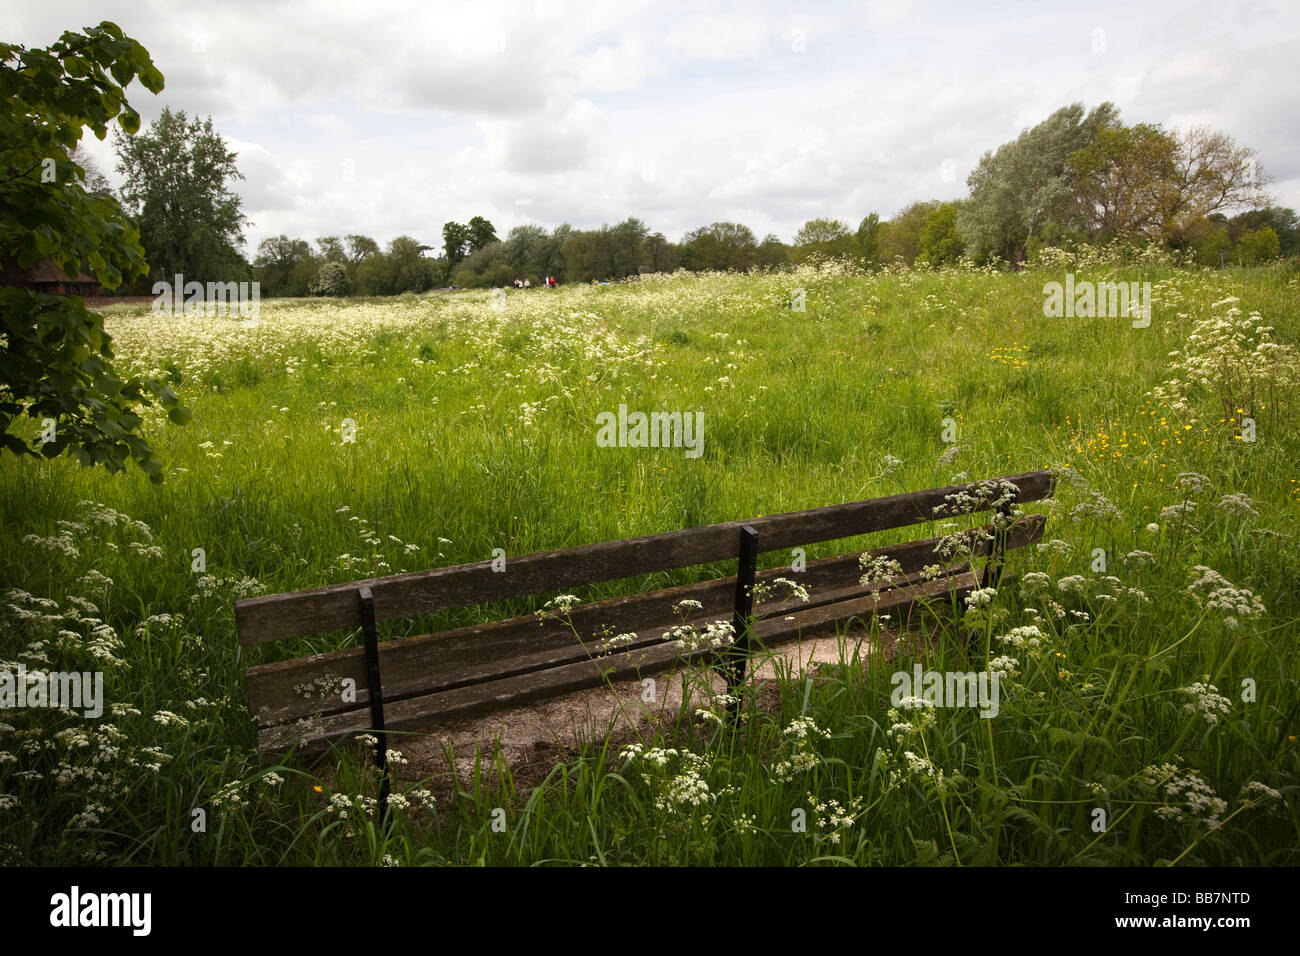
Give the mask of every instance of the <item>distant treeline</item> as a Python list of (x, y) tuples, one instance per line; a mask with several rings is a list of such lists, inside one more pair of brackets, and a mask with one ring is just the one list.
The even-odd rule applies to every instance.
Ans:
[(967, 259), (979, 264), (997, 260), (1016, 266), (1047, 245), (1151, 241), (1208, 265), (1260, 263), (1280, 256), (1300, 255), (1300, 223), (1294, 210), (1275, 206), (1264, 187), (1268, 180), (1252, 149), (1236, 146), (1230, 137), (1201, 127), (1172, 133), (1155, 124), (1123, 125), (1113, 104), (1105, 103), (1086, 114), (1082, 103), (1068, 106), (981, 159), (966, 181), (971, 190), (964, 200), (914, 202), (886, 221), (871, 212), (856, 226), (826, 217), (807, 221), (788, 244), (772, 233), (760, 239), (743, 223), (717, 222), (692, 230), (675, 243), (637, 217), (595, 229), (520, 225), (501, 240), (485, 217), (442, 225), (440, 252), (410, 236), (399, 236), (383, 248), (366, 236), (322, 237), (314, 243), (281, 236), (261, 242), (251, 267), (264, 296), (389, 295), (451, 285), (463, 287), (508, 286), (517, 278), (538, 285), (549, 275), (564, 283), (612, 280), (650, 272), (778, 269), (819, 257), (847, 258), (869, 268), (894, 263), (934, 267)]

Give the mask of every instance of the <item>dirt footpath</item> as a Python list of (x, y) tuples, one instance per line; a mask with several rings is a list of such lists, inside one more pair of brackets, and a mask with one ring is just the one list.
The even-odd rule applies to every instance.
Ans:
[[(562, 755), (589, 741), (633, 739), (676, 721), (686, 705), (687, 714), (705, 706), (718, 712), (723, 703), (709, 704), (712, 697), (726, 693), (725, 682), (714, 670), (665, 671), (643, 680), (631, 680), (582, 691), (473, 719), (447, 723), (425, 737), (390, 737), (390, 746), (400, 748), (411, 763), (403, 775), (420, 777), (445, 774), (451, 754), (462, 782), (473, 778), (475, 751), (490, 757), (497, 741), (504, 761), (515, 771), (543, 763), (549, 768)], [(898, 637), (885, 632), (874, 647), (863, 630), (853, 634), (789, 642), (756, 657), (750, 682), (770, 687), (777, 676), (798, 676), (823, 663), (849, 662), (873, 653), (893, 657)]]

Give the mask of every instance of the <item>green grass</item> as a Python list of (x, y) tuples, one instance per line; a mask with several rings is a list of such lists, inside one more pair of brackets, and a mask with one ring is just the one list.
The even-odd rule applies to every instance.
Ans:
[[(1076, 279), (1127, 278), (1155, 283), (1154, 322), (1143, 330), (1122, 319), (1044, 319), (1042, 286), (1066, 268), (1007, 274), (979, 271), (688, 276), (510, 295), (499, 312), (485, 293), (342, 302), (263, 302), (259, 327), (224, 318), (157, 318), (140, 309), (115, 309), (107, 324), (125, 368), (169, 371), (195, 419), (182, 430), (149, 415), (151, 440), (169, 469), (165, 484), (53, 462), (0, 458), (0, 669), (104, 670), (110, 713), (96, 721), (47, 710), (0, 710), (0, 863), (213, 864), (712, 864), (1287, 864), (1296, 862), (1300, 622), (1296, 408), (1283, 386), (1296, 363), (1270, 368), (1224, 338), (1215, 384), (1184, 387), (1185, 403), (1154, 396), (1194, 329), (1233, 295), (1286, 345), (1300, 342), (1296, 272), (1278, 269), (1194, 271), (1161, 265), (1076, 267)], [(747, 700), (737, 730), (686, 714), (676, 736), (642, 743), (676, 751), (661, 765), (596, 739), (546, 773), (515, 776), (486, 741), (470, 782), (399, 780), (397, 791), (418, 794), (382, 831), (364, 804), (377, 787), (359, 746), (319, 764), (259, 760), (241, 683), (245, 665), (340, 647), (354, 635), (322, 635), (240, 653), (233, 620), (234, 599), (391, 573), (645, 534), (1043, 468), (1063, 471), (1046, 536), (1065, 543), (1016, 555), (1014, 573), (1043, 572), (1062, 619), (1033, 587), (1009, 586), (965, 622), (976, 641), (940, 640), (924, 667), (969, 672), (1002, 653), (1019, 659), (994, 719), (967, 708), (890, 713), (891, 675), (915, 661), (879, 666), (852, 661), (812, 682), (789, 674), (773, 711)], [(703, 412), (705, 453), (596, 447), (595, 415), (618, 407)], [(1230, 626), (1187, 586), (1205, 565), (1265, 607)], [(443, 614), (384, 630), (395, 637), (530, 610), (554, 594)], [(808, 559), (935, 533), (935, 526), (808, 548)], [(1214, 723), (1183, 710), (1197, 681), (1230, 702)], [(1036, 619), (1042, 646), (1014, 649), (995, 639)], [(587, 588), (588, 601), (649, 584), (649, 579)], [(655, 577), (655, 585), (728, 572), (717, 566)], [(952, 418), (960, 451), (945, 464), (944, 419)], [(1254, 443), (1235, 437), (1246, 412), (1258, 423)], [(1181, 473), (1205, 475), (1201, 492), (1175, 485)], [(1189, 499), (1198, 502), (1186, 520), (1160, 512)], [(793, 288), (806, 289), (806, 313), (789, 311)], [(1151, 768), (1178, 765), (1173, 791)], [(1248, 495), (1249, 513), (1222, 496)]]

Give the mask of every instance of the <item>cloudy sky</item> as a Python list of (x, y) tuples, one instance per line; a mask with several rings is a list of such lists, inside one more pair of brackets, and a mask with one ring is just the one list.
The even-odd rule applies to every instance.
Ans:
[[(208, 117), (239, 155), (249, 255), (265, 237), (365, 233), (383, 242), (404, 233), (439, 246), (442, 222), (486, 215), (502, 234), (519, 223), (592, 227), (636, 216), (674, 240), (695, 226), (731, 219), (788, 241), (803, 221), (820, 215), (856, 223), (872, 210), (886, 218), (911, 201), (964, 196), (966, 177), (981, 155), (1068, 103), (1114, 101), (1126, 123), (1207, 124), (1256, 149), (1279, 203), (1300, 209), (1300, 5), (1293, 2), (918, 2), (684, 2), (357, 2), (353, 0), (124, 0), (9, 4), (0, 14), (0, 39), (43, 47), (64, 31), (112, 20), (147, 48), (167, 81), (161, 96), (130, 86), (131, 102), (148, 122), (165, 106)], [(113, 150), (89, 137), (89, 146), (112, 180)]]

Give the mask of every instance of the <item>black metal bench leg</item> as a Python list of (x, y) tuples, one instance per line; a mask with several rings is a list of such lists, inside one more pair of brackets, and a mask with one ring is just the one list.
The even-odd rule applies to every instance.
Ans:
[[(751, 620), (754, 610), (754, 588), (756, 577), (759, 532), (751, 526), (746, 525), (741, 528), (733, 619), (735, 639), (729, 655), (729, 662), (726, 671), (729, 696), (738, 697), (739, 686), (744, 682), (750, 647)], [(728, 709), (735, 711), (736, 705), (734, 701)]]
[(365, 644), (365, 656), (367, 672), (367, 681), (372, 727), (376, 740), (374, 748), (374, 759), (381, 775), (378, 800), (380, 825), (386, 826), (389, 813), (390, 780), (387, 765), (387, 746), (383, 700), (373, 596), (369, 587), (361, 587), (358, 592)]

